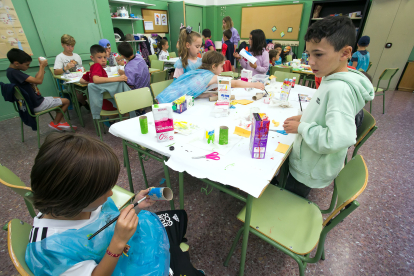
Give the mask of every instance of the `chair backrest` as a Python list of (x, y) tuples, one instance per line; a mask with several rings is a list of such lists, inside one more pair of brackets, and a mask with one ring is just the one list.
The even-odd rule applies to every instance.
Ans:
[[(14, 95), (15, 96), (17, 100), (21, 100), (26, 102), (26, 101), (22, 94), (20, 90), (17, 86), (15, 86), (15, 90)], [(27, 108), (27, 110), (29, 114), (31, 117), (35, 117), (30, 110), (30, 108)], [(16, 104), (18, 104), (17, 102)]]
[(287, 63), (288, 62), (292, 61), (293, 57), (292, 59), (292, 55), (287, 55), (286, 58)]
[(386, 81), (388, 80), (387, 88), (384, 89), (384, 91), (388, 90), (390, 83), (395, 74), (398, 72), (399, 68), (388, 68), (384, 70), (380, 76), (378, 81), (377, 88), (379, 87), (380, 82), (385, 80)]
[(14, 219), (9, 222), (8, 227), (7, 239), (8, 241), (8, 248), (9, 254), (14, 265), (16, 269), (20, 275), (25, 276), (35, 276), (30, 270), (27, 265), (25, 260), (26, 248), (29, 242), (29, 238), (32, 227), (31, 225), (24, 222), (18, 219)]
[(369, 62), (368, 68), (367, 68), (366, 72), (368, 72), (368, 71), (371, 67), (372, 66), (372, 62)]
[(169, 52), (170, 59), (171, 58), (176, 58), (177, 56), (175, 52)]
[(26, 204), (29, 212), (32, 217), (36, 216), (32, 203), (32, 196), (33, 196), (31, 188), (26, 186), (20, 179), (20, 178), (11, 171), (6, 167), (0, 164), (0, 183), (6, 186), (24, 198)]
[(151, 84), (154, 83), (155, 83), (159, 82), (164, 81), (166, 80), (167, 72), (165, 71), (161, 71), (159, 72), (155, 72), (151, 74), (151, 78), (150, 80)]
[(234, 78), (234, 72), (232, 71), (226, 71), (228, 72), (223, 72), (219, 75), (221, 76), (225, 76)]
[(151, 88), (154, 99), (166, 88), (175, 80), (168, 80), (166, 81), (159, 82), (157, 83), (151, 84)]
[(147, 87), (142, 88), (115, 94), (114, 97), (120, 114), (124, 114), (129, 112), (147, 107), (152, 106), (153, 102), (152, 96), (149, 88)]
[(150, 55), (148, 56), (150, 63), (151, 68), (152, 66), (152, 61), (154, 60), (158, 60), (158, 58), (156, 54), (152, 54), (154, 55)]
[(151, 63), (151, 68), (155, 69), (159, 69), (161, 71), (165, 70), (164, 69), (164, 61), (156, 60), (152, 60)]
[(376, 120), (375, 119), (369, 112), (364, 109), (363, 108), (364, 115), (363, 120), (361, 125), (357, 130), (357, 137), (355, 146), (357, 146), (362, 140), (369, 132), (373, 128), (374, 128), (376, 124)]
[(275, 72), (279, 71), (281, 72), (292, 73), (293, 68), (291, 67), (279, 67), (273, 66)]
[[(337, 200), (335, 209), (330, 215), (324, 222), (324, 226), (334, 217), (345, 207), (353, 201), (363, 192), (366, 187), (368, 180), (368, 170), (365, 163), (364, 159), (361, 155), (357, 155), (348, 162), (338, 175), (335, 180), (335, 188), (337, 191)], [(335, 201), (335, 198), (331, 199)]]
[(89, 62), (89, 66), (91, 67), (94, 63), (95, 62)]
[(285, 78), (292, 79), (294, 78), (292, 77), (296, 77), (296, 84), (298, 84), (300, 78), (300, 74), (296, 73), (290, 73), (277, 71), (272, 74), (276, 77), (276, 81), (281, 82), (283, 82)]

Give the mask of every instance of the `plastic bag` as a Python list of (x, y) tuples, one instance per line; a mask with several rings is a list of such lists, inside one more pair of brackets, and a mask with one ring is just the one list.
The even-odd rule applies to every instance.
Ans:
[[(71, 267), (77, 263), (88, 260), (92, 260), (99, 264), (105, 254), (113, 235), (116, 223), (111, 225), (91, 240), (88, 240), (88, 236), (94, 233), (119, 213), (119, 212), (111, 198), (102, 206), (102, 210), (98, 219), (90, 224), (78, 230), (74, 229), (68, 230), (62, 233), (53, 235), (37, 242), (29, 243), (27, 247), (25, 259), (28, 266), (35, 275), (60, 275)], [(112, 275), (132, 275), (151, 276), (168, 275), (170, 260), (168, 237), (164, 228), (158, 217), (153, 213), (143, 210), (138, 214), (139, 223), (136, 231), (127, 244), (131, 246), (127, 254), (120, 257)]]

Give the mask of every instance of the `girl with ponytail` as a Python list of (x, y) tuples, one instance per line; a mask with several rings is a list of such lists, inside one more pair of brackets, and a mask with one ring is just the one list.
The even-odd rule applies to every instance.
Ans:
[(159, 56), (159, 60), (167, 60), (167, 58), (169, 55), (168, 49), (169, 47), (168, 41), (165, 39), (161, 39), (157, 44), (158, 49), (160, 49)]
[(201, 58), (196, 57), (200, 51), (202, 44), (202, 39), (200, 34), (191, 30), (193, 29), (189, 26), (181, 28), (179, 38), (179, 43), (178, 41), (179, 47), (178, 52), (180, 59), (174, 65), (175, 69), (174, 78), (178, 78), (183, 74), (192, 70), (194, 70), (201, 66), (202, 63)]

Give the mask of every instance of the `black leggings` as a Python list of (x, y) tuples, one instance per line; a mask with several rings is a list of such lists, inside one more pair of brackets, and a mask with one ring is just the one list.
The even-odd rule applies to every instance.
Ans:
[(289, 175), (287, 179), (285, 189), (300, 196), (304, 198), (307, 198), (311, 190), (311, 188), (302, 183), (298, 181), (289, 173)]

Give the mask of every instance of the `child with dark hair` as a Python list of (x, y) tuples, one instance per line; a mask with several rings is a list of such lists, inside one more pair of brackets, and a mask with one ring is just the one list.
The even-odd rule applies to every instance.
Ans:
[(167, 57), (169, 57), (169, 53), (168, 51), (169, 45), (167, 40), (165, 39), (160, 39), (157, 44), (157, 48), (161, 50), (160, 51), (158, 55), (159, 60), (167, 60)]
[(106, 49), (107, 64), (110, 66), (116, 66), (117, 64), (116, 58), (117, 54), (111, 51), (111, 45), (109, 40), (104, 38), (104, 39), (99, 40), (99, 45)]
[[(223, 72), (223, 66), (226, 58), (221, 54), (215, 51), (209, 51), (202, 57), (202, 64), (199, 69), (190, 71), (186, 73), (176, 80), (159, 94), (156, 99), (160, 103), (170, 103), (182, 96), (187, 95), (195, 97), (207, 97), (211, 95), (209, 93), (201, 94), (210, 86), (218, 83), (217, 76)], [(263, 90), (264, 86), (262, 82), (251, 83), (238, 80), (231, 80), (231, 87), (238, 88), (236, 87), (245, 88), (255, 88)]]
[(237, 53), (234, 53), (234, 57), (240, 60), (240, 64), (244, 69), (251, 70), (253, 76), (257, 74), (266, 74), (269, 69), (269, 54), (266, 50), (266, 38), (264, 32), (258, 29), (251, 31), (249, 38), (249, 46), (250, 44), (249, 52), (258, 59), (254, 65), (243, 58)]
[(370, 59), (370, 55), (368, 51), (365, 49), (369, 46), (370, 42), (370, 37), (368, 36), (362, 36), (358, 41), (357, 47), (358, 45), (357, 51), (353, 54), (351, 59), (349, 63), (349, 65), (355, 67), (357, 71), (358, 70), (361, 69), (365, 71), (366, 72), (368, 68)]
[(282, 50), (282, 45), (279, 43), (275, 43), (274, 45), (274, 49), (278, 51), (279, 53), (279, 58), (275, 61), (275, 65), (281, 65), (283, 61), (284, 57), (285, 59), (283, 48)]
[(121, 56), (127, 60), (127, 64), (125, 66), (125, 71), (119, 70), (119, 75), (126, 75), (127, 79), (127, 83), (132, 89), (137, 89), (150, 86), (150, 76), (148, 68), (145, 61), (140, 54), (135, 54), (134, 56), (134, 52), (131, 46), (128, 42), (121, 42), (118, 46), (118, 52)]
[(323, 188), (331, 184), (342, 169), (348, 147), (356, 143), (356, 133), (355, 116), (363, 107), (366, 103), (374, 98), (374, 90), (372, 84), (361, 72), (347, 68), (347, 62), (352, 52), (352, 47), (355, 43), (355, 28), (351, 19), (341, 16), (328, 17), (316, 22), (309, 27), (305, 36), (306, 47), (309, 57), (309, 65), (316, 76), (324, 78), (319, 88), (314, 94), (310, 103), (301, 115), (288, 118), (284, 123), (283, 127), (287, 133), (297, 133), (289, 159), (289, 175), (287, 180), (286, 189), (306, 198), (312, 188)]
[(225, 56), (227, 60), (229, 60), (231, 64), (233, 69), (234, 69), (234, 57), (233, 55), (235, 51), (234, 44), (230, 42), (231, 36), (232, 38), (232, 34), (231, 30), (228, 29), (223, 31), (223, 39), (224, 43), (222, 45), (222, 52), (223, 56)]
[(214, 44), (211, 39), (211, 33), (210, 29), (204, 29), (202, 32), (202, 37), (204, 41), (204, 50), (205, 52), (210, 51), (216, 51), (215, 45)]
[(280, 53), (276, 50), (272, 49), (274, 50), (269, 50), (269, 71), (267, 73), (268, 76), (270, 73), (270, 68), (271, 66), (275, 66), (275, 62), (279, 59), (280, 55)]
[[(99, 45), (95, 44), (90, 47), (91, 59), (94, 63), (90, 68), (90, 71), (83, 75), (79, 83), (85, 83), (83, 84), (92, 83), (99, 84), (103, 83), (127, 81), (129, 79), (124, 75), (120, 75), (122, 76), (109, 78), (108, 77), (107, 73), (104, 68), (107, 63), (107, 54), (106, 49)], [(109, 100), (105, 99), (103, 101), (102, 110), (113, 111), (117, 110)]]
[[(60, 105), (63, 112), (65, 112), (68, 108), (70, 103), (69, 99), (56, 97), (42, 97), (38, 88), (36, 85), (43, 84), (45, 69), (48, 64), (47, 60), (38, 59), (39, 63), (39, 70), (34, 77), (33, 77), (22, 72), (27, 70), (32, 62), (32, 58), (25, 52), (19, 49), (13, 48), (7, 54), (10, 64), (6, 71), (7, 78), (9, 79), (10, 83), (14, 84), (20, 89), (25, 91), (28, 95), (33, 105), (32, 108), (35, 113), (43, 111)], [(56, 116), (54, 120), (49, 123), (49, 127), (57, 131), (67, 130), (70, 129), (70, 125), (64, 121), (64, 117), (62, 113), (56, 111)]]

